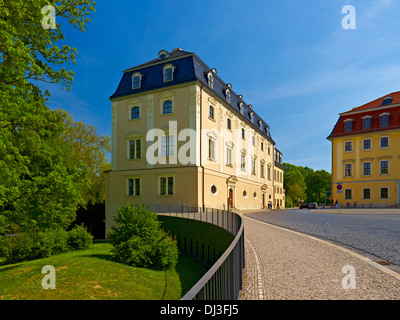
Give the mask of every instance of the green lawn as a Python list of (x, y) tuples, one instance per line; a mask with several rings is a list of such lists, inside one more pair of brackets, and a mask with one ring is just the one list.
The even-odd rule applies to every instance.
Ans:
[[(0, 265), (0, 300), (18, 299), (41, 300), (103, 300), (107, 299), (154, 300), (166, 299), (171, 300), (180, 299), (201, 277), (206, 271), (203, 267), (184, 255), (180, 255), (176, 270), (160, 271), (132, 267), (110, 261), (111, 243), (95, 243), (91, 249), (60, 254), (48, 258), (26, 262), (7, 265)], [(46, 276), (40, 272), (45, 265), (53, 265), (56, 271), (56, 289), (43, 290), (42, 285), (42, 279)]]

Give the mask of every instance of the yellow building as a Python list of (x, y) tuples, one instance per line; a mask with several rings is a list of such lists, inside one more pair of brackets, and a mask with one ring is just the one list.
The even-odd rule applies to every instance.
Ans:
[[(328, 139), (332, 142), (332, 193), (335, 202), (339, 200), (343, 207), (354, 207), (387, 207), (400, 205), (400, 92), (396, 92), (361, 106), (340, 114), (340, 118)], [(338, 184), (342, 185), (342, 192), (337, 194), (337, 188)]]
[[(284, 207), (283, 174), (276, 172), (276, 163), (282, 163), (282, 154), (279, 152), (279, 160), (275, 161), (275, 143), (271, 136), (269, 126), (256, 114), (251, 105), (245, 103), (243, 97), (232, 90), (232, 85), (224, 83), (217, 75), (216, 69), (210, 69), (195, 54), (174, 48), (171, 53), (164, 50), (159, 52), (157, 58), (144, 64), (125, 70), (117, 90), (110, 99), (112, 103), (112, 168), (106, 175), (106, 222), (108, 231), (113, 222), (112, 216), (116, 211), (118, 206), (126, 203), (168, 205), (217, 208), (258, 209), (267, 207), (269, 201), (275, 204), (275, 198), (279, 196), (279, 204)], [(274, 192), (276, 174), (279, 178), (278, 193)]]

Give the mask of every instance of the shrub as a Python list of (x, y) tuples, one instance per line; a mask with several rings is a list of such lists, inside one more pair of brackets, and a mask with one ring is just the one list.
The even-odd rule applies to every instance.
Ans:
[(161, 223), (158, 219), (157, 214), (149, 210), (143, 206), (137, 207), (128, 204), (124, 207), (120, 207), (114, 220), (118, 225), (112, 229), (109, 235), (113, 245), (112, 256), (114, 261), (137, 267), (149, 268), (159, 270), (166, 270), (175, 266), (178, 259), (178, 249), (176, 243), (161, 227)]
[(87, 230), (83, 225), (78, 225), (71, 229), (68, 233), (67, 243), (70, 250), (82, 250), (87, 249), (91, 247), (93, 242), (93, 237)]
[(39, 232), (37, 231), (32, 231), (25, 233), (21, 233), (16, 236), (8, 238), (4, 251), (7, 262), (12, 263), (43, 258), (48, 257), (54, 254), (65, 252), (68, 250), (67, 243), (67, 232), (61, 229), (50, 229), (48, 230)]
[(77, 226), (68, 232), (62, 229), (49, 229), (42, 231), (31, 231), (19, 234), (15, 236), (7, 238), (3, 252), (7, 262), (10, 263), (40, 259), (71, 250), (80, 250), (89, 248), (91, 246), (93, 238), (91, 234), (87, 232), (86, 228), (82, 226)]

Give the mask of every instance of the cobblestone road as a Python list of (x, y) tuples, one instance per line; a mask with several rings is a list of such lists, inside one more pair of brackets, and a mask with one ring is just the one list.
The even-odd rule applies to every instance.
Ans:
[(243, 288), (240, 296), (240, 300), (258, 300), (262, 299), (271, 300), (316, 300), (320, 299), (361, 300), (377, 299), (382, 300), (395, 300), (400, 299), (400, 275), (389, 269), (379, 265), (351, 251), (315, 238), (275, 226), (253, 220), (244, 215), (245, 231), (246, 267), (244, 271)]

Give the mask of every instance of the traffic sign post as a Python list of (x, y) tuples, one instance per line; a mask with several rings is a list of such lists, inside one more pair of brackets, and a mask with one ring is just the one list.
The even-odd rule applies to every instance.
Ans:
[(337, 185), (337, 190), (338, 196), (339, 198), (338, 203), (339, 215), (340, 213), (340, 194), (343, 193), (343, 189), (342, 191), (343, 186), (340, 184)]

